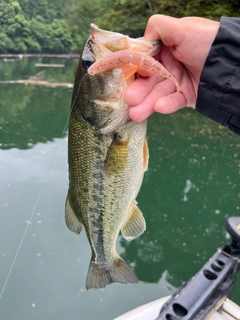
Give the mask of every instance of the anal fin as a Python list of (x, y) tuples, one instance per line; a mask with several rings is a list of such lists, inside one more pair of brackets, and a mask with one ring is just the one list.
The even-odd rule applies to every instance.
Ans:
[(66, 199), (65, 210), (65, 218), (66, 224), (69, 229), (77, 234), (80, 234), (81, 231), (83, 226), (79, 221), (74, 212), (71, 206), (71, 204), (69, 200), (69, 196), (68, 195)]
[(136, 238), (142, 234), (146, 229), (146, 225), (145, 220), (142, 213), (138, 207), (137, 206), (135, 201), (132, 205), (125, 223), (124, 224), (121, 229), (121, 234), (122, 232), (123, 237), (129, 241)]

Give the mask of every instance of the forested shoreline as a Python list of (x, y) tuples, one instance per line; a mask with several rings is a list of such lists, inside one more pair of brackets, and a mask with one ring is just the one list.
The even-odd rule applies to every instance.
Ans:
[(93, 22), (103, 28), (110, 30), (124, 33), (133, 37), (137, 37), (143, 34), (148, 18), (153, 14), (159, 13), (171, 15), (177, 17), (181, 17), (189, 15), (194, 16), (200, 16), (219, 20), (222, 15), (231, 16), (240, 16), (240, 7), (239, 0), (230, 0), (227, 2), (223, 0), (152, 0), (92, 0), (86, 3), (86, 0), (20, 0), (16, 1), (8, 0), (0, 0), (0, 54), (7, 53), (66, 53), (79, 52), (87, 37), (90, 23)]

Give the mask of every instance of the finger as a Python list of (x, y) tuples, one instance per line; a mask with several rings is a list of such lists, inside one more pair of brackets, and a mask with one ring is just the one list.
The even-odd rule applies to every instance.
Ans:
[(142, 102), (155, 86), (158, 83), (164, 80), (164, 78), (158, 75), (152, 75), (151, 77), (147, 78), (142, 78), (142, 77), (137, 79), (130, 85), (128, 87), (125, 92), (124, 98), (127, 104), (131, 106), (135, 106), (141, 104)]
[(164, 15), (157, 14), (150, 17), (147, 24), (144, 36), (144, 39), (152, 41), (153, 40), (159, 40), (159, 39), (167, 46), (177, 46), (182, 40), (181, 32), (179, 28), (179, 19), (171, 17)]
[(187, 102), (185, 96), (180, 92), (175, 92), (166, 96), (161, 97), (155, 102), (154, 106), (154, 110), (157, 112), (164, 114), (169, 114), (175, 112), (180, 109), (186, 106)]
[(159, 98), (161, 98), (172, 93), (173, 92), (175, 88), (173, 83), (166, 79), (165, 80), (161, 82), (156, 84), (149, 94), (145, 97), (141, 103), (136, 106), (132, 108), (130, 108), (129, 114), (132, 119), (133, 120), (137, 122), (141, 122), (149, 116), (154, 112), (154, 107)]
[(149, 70), (146, 69), (142, 67), (138, 67), (137, 74), (143, 77), (150, 77), (153, 73)]
[(134, 121), (137, 122), (141, 122), (146, 119), (152, 114), (155, 112), (153, 105), (152, 106), (148, 106), (144, 104), (143, 105), (135, 106), (137, 107), (130, 108), (129, 113), (130, 118)]

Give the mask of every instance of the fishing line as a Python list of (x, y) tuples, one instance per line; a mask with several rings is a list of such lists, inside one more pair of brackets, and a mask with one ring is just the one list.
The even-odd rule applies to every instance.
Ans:
[[(45, 182), (43, 182), (36, 201), (31, 214), (30, 218), (28, 219), (28, 223), (26, 227), (14, 257), (13, 261), (11, 265), (5, 281), (2, 289), (0, 295), (0, 300), (1, 300), (9, 279), (14, 266), (20, 250), (28, 230), (29, 226), (31, 223), (36, 211), (37, 206), (40, 200), (43, 190), (45, 186)], [(60, 138), (54, 151), (53, 158), (52, 156), (51, 162), (47, 171), (47, 175), (48, 175), (52, 167), (56, 154), (62, 138), (63, 138), (64, 133), (66, 130), (71, 112), (76, 102), (79, 92), (82, 82), (86, 74), (85, 74), (83, 78), (81, 80), (77, 90), (76, 95), (72, 104), (69, 111), (66, 122), (61, 134)]]

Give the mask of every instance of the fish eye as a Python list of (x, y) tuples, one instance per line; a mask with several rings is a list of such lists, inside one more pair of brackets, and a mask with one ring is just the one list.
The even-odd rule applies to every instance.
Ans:
[(86, 60), (82, 59), (82, 65), (83, 69), (88, 70), (88, 68), (95, 62), (91, 60)]

